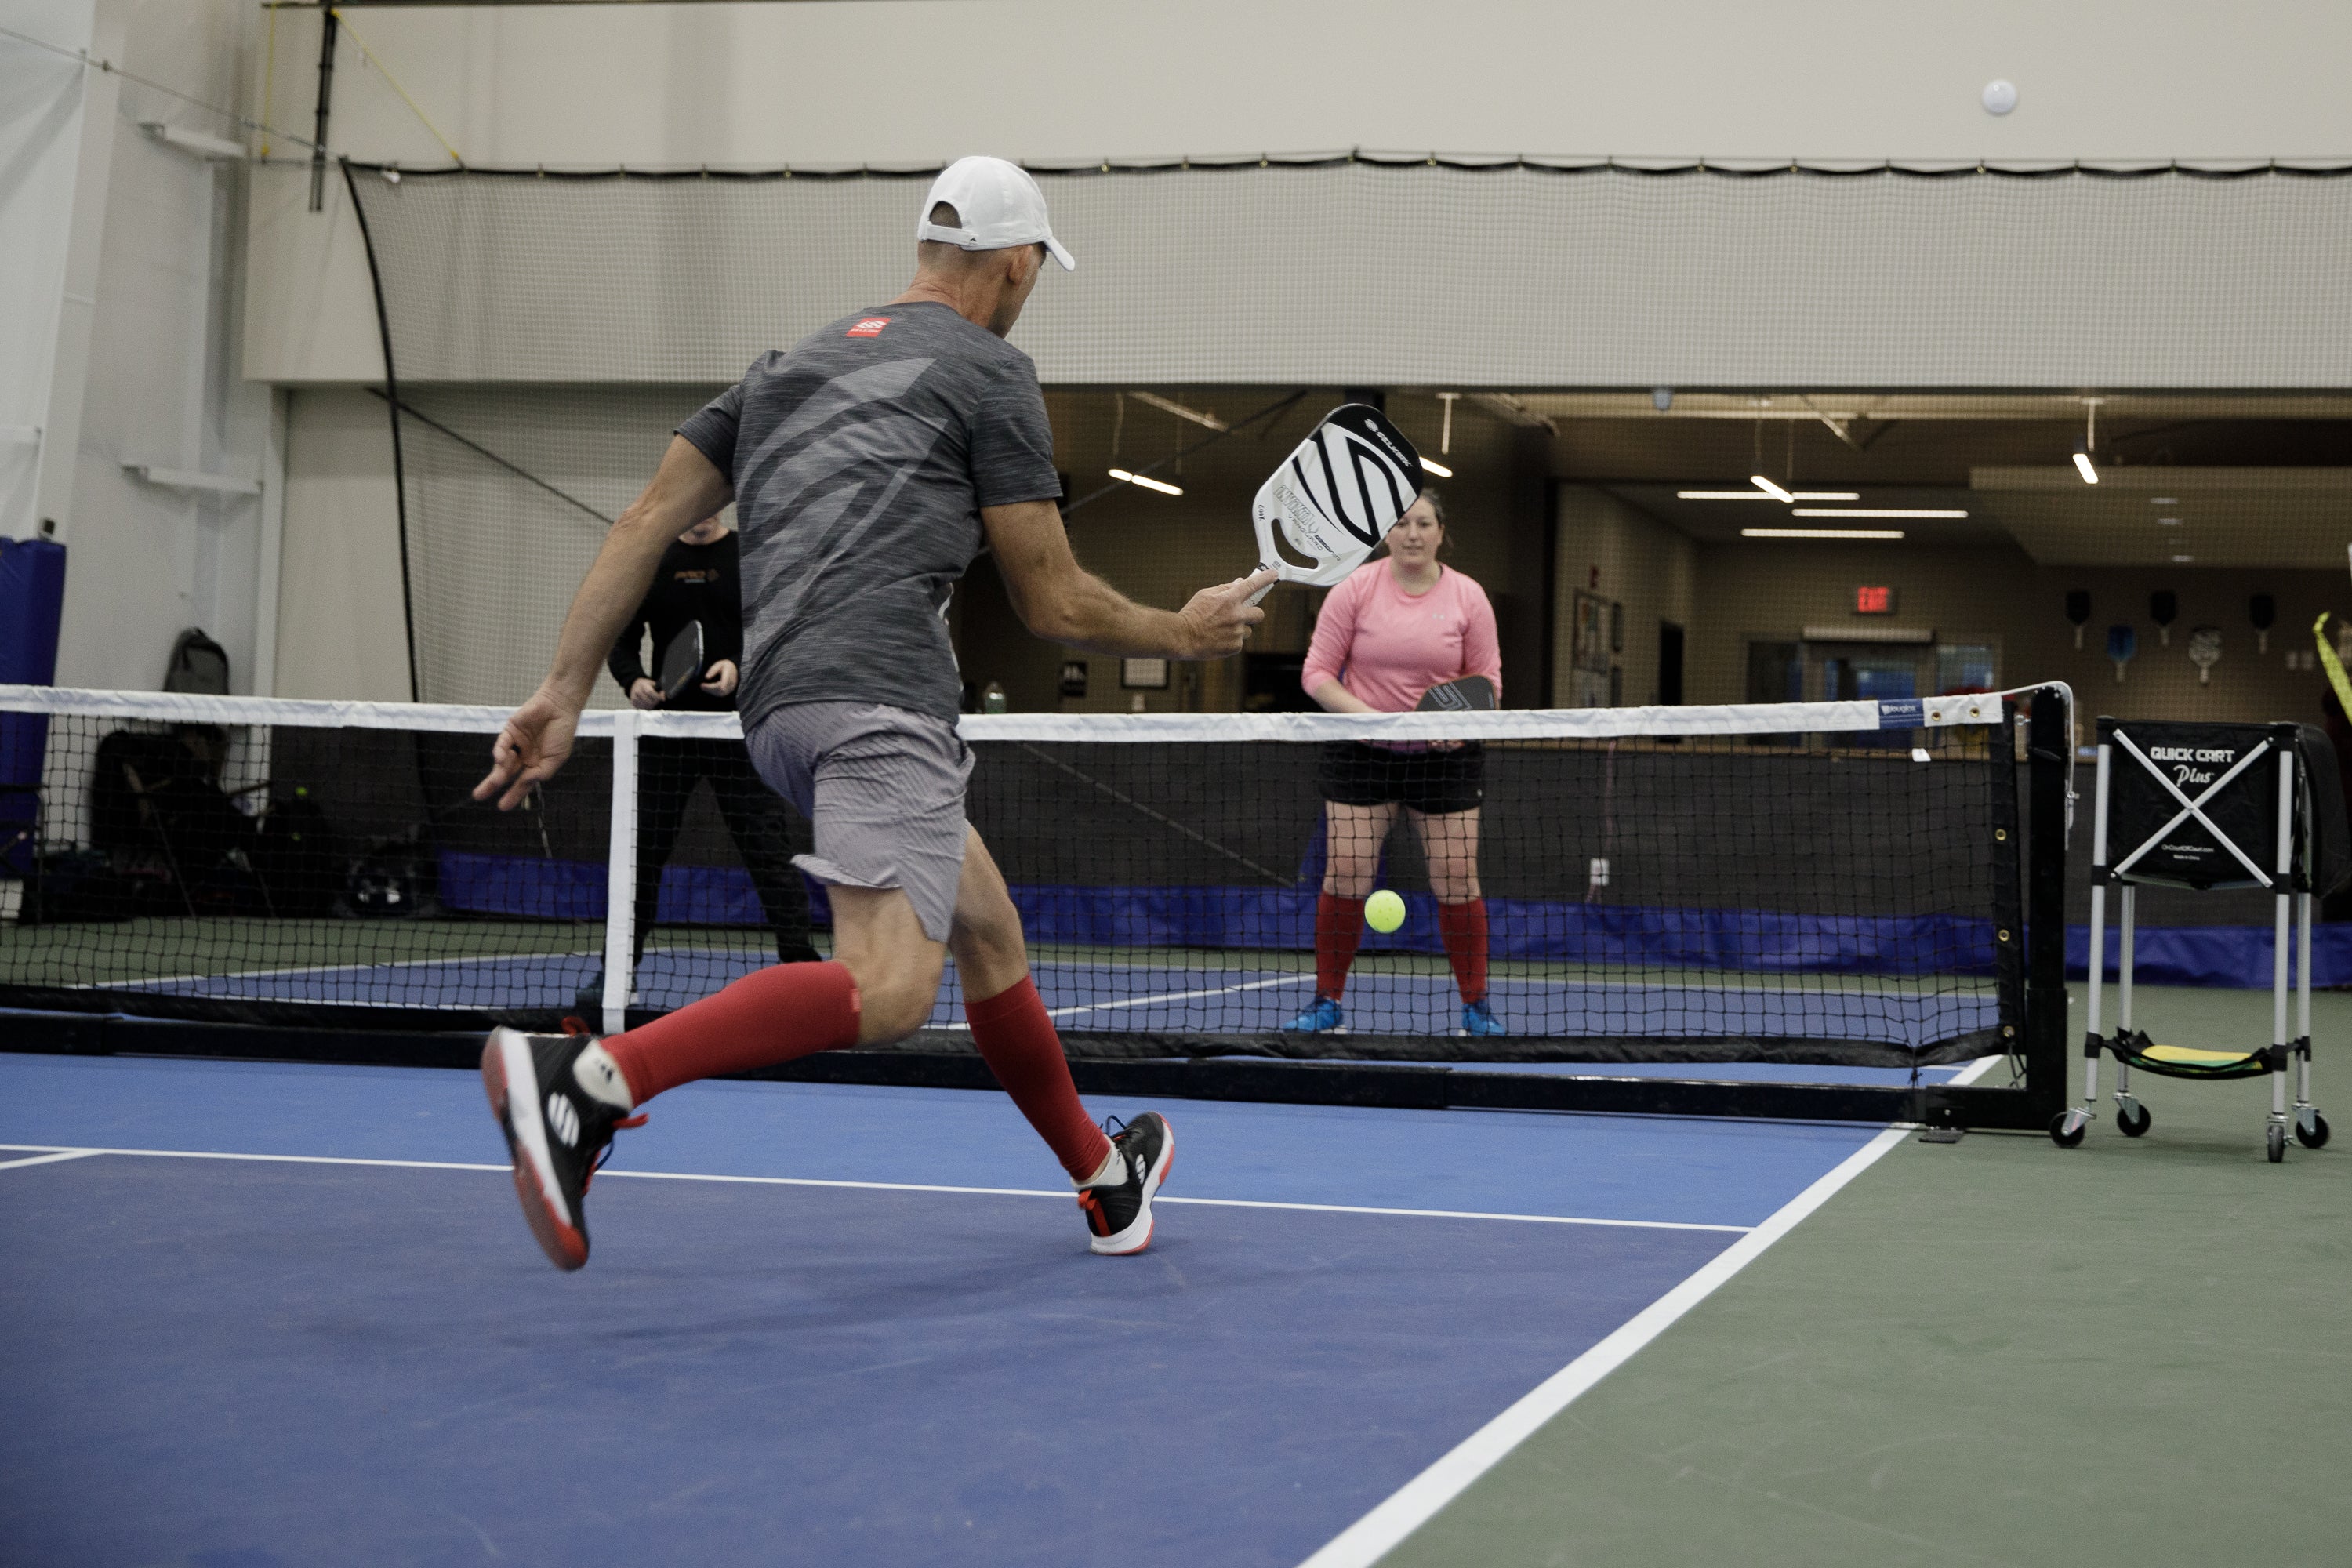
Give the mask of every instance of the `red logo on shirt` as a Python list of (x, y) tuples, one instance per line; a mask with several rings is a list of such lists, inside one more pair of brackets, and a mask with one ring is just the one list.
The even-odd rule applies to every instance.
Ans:
[(878, 316), (861, 319), (847, 331), (846, 337), (877, 337), (889, 323), (890, 318)]

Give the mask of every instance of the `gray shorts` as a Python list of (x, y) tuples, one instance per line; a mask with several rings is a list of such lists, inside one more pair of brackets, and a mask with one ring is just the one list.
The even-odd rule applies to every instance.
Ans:
[(806, 874), (828, 885), (901, 889), (908, 896), (927, 937), (945, 942), (951, 928), (966, 845), (965, 787), (974, 760), (951, 724), (929, 715), (885, 705), (834, 701), (789, 704), (761, 719), (745, 737), (752, 763), (764, 782), (793, 803), (812, 824), (814, 853), (793, 858)]

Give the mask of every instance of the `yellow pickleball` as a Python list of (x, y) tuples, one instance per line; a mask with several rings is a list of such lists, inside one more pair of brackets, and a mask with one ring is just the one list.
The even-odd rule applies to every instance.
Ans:
[(1392, 890), (1381, 889), (1373, 893), (1365, 904), (1364, 916), (1367, 923), (1373, 931), (1385, 933), (1396, 931), (1405, 920), (1406, 907), (1402, 897)]

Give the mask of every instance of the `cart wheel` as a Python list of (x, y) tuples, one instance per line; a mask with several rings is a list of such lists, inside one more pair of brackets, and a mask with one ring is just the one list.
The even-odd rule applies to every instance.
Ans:
[(2136, 1101), (2127, 1106), (2119, 1106), (2115, 1119), (2119, 1131), (2128, 1137), (2137, 1138), (2147, 1134), (2152, 1124), (2152, 1113)]
[(2049, 1131), (2051, 1138), (2061, 1148), (2074, 1148), (2083, 1142), (2086, 1127), (2085, 1122), (2075, 1122), (2070, 1126), (2073, 1112), (2061, 1112), (2052, 1120)]
[(2312, 1126), (2307, 1130), (2298, 1122), (2296, 1135), (2299, 1142), (2307, 1148), (2317, 1149), (2326, 1145), (2332, 1130), (2324, 1115), (2315, 1113), (2312, 1119)]
[(2285, 1144), (2285, 1128), (2274, 1121), (2267, 1128), (2266, 1149), (2268, 1161), (2273, 1163), (2283, 1163)]

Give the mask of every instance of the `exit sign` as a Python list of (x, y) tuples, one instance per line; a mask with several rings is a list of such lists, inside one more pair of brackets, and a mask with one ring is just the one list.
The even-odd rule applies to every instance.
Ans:
[(1853, 613), (1867, 616), (1894, 614), (1895, 609), (1895, 590), (1891, 586), (1861, 585), (1854, 588)]

